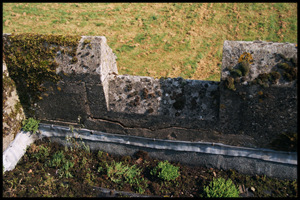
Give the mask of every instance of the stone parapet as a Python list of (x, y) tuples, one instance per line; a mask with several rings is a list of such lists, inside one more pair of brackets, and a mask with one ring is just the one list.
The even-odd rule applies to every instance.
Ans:
[(45, 82), (43, 85), (48, 89), (42, 94), (42, 99), (35, 103), (35, 116), (43, 122), (64, 125), (70, 125), (117, 134), (140, 136), (151, 138), (190, 141), (217, 142), (236, 146), (270, 148), (271, 143), (278, 135), (289, 132), (297, 133), (297, 48), (295, 44), (262, 42), (224, 41), (221, 82), (194, 80), (180, 78), (165, 78), (157, 79), (141, 76), (118, 75), (116, 57), (106, 43), (105, 36), (82, 36), (76, 48), (76, 62), (70, 62), (74, 59), (57, 50), (55, 59), (58, 64), (55, 72), (62, 78), (56, 83)]

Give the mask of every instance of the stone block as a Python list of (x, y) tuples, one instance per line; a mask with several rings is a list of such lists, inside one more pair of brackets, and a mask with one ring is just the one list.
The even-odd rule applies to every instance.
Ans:
[[(257, 146), (265, 145), (271, 142), (276, 136), (285, 132), (297, 132), (297, 50), (296, 44), (284, 43), (232, 41), (225, 41), (224, 44), (222, 66), (222, 74), (220, 86), (220, 130), (225, 133), (232, 133), (251, 136), (255, 139)], [(244, 70), (244, 63), (249, 68), (248, 73), (239, 73)]]
[(42, 97), (43, 99), (36, 103), (35, 109), (36, 111), (36, 115), (39, 119), (47, 121), (48, 120), (52, 120), (77, 123), (79, 115), (82, 121), (87, 118), (88, 111), (86, 91), (85, 84), (84, 82), (80, 82), (76, 83), (60, 81), (57, 85), (49, 83), (45, 85), (47, 92), (43, 93)]

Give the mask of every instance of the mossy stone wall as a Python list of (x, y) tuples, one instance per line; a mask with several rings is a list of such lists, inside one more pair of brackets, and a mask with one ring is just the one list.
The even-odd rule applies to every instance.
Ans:
[(14, 81), (10, 78), (5, 62), (3, 62), (3, 66), (2, 85), (3, 90), (2, 94), (3, 94), (2, 100), (3, 110), (2, 134), (3, 140), (3, 148), (2, 150), (4, 151), (14, 139), (16, 135), (20, 130), (22, 120), (26, 118), (25, 117), (21, 103), (20, 103), (16, 88)]
[[(15, 80), (26, 115), (31, 115), (46, 123), (73, 125), (106, 132), (162, 139), (215, 142), (231, 145), (259, 148), (274, 148), (276, 143), (281, 136), (285, 136), (290, 143), (283, 148), (287, 151), (295, 151), (295, 137), (297, 130), (297, 48), (295, 44), (286, 43), (231, 41), (224, 41), (221, 82), (194, 80), (187, 80), (180, 78), (170, 78), (154, 79), (150, 77), (123, 75), (118, 75), (116, 57), (106, 42), (106, 38), (102, 36), (61, 36), (30, 34), (4, 35), (5, 57), (9, 69), (12, 73), (11, 77)], [(35, 51), (43, 52), (40, 57)], [(31, 56), (31, 50), (35, 52), (35, 56)]]
[[(297, 127), (297, 72), (298, 68), (297, 61), (297, 45), (289, 43), (278, 43), (258, 41), (251, 42), (239, 41), (225, 41), (223, 49), (222, 73), (220, 87), (220, 125), (224, 133), (234, 133), (238, 135), (247, 135), (252, 137), (257, 143), (266, 144), (266, 147), (278, 149), (278, 146), (273, 146), (274, 142), (283, 136), (287, 135), (291, 135), (290, 141), (290, 145), (286, 145), (286, 150), (296, 151)], [(249, 69), (247, 74), (236, 75), (235, 70), (239, 69), (242, 62), (246, 64)]]

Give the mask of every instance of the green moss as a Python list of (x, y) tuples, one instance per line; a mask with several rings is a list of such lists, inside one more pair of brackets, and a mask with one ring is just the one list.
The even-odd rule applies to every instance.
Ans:
[(243, 75), (241, 70), (237, 69), (234, 69), (230, 71), (230, 75), (232, 75), (234, 77), (241, 77)]
[[(10, 77), (15, 81), (18, 91), (18, 95), (25, 111), (27, 111), (31, 115), (29, 107), (42, 98), (41, 95), (46, 89), (41, 85), (47, 81), (57, 83), (60, 79), (59, 75), (56, 74), (56, 68), (58, 65), (54, 59), (58, 51), (60, 51), (73, 57), (75, 57), (76, 55), (76, 49), (81, 38), (81, 36), (74, 36), (52, 35), (50, 34), (46, 35), (27, 33), (22, 34), (13, 34), (9, 36), (4, 41), (4, 57), (9, 71)], [(73, 58), (72, 61), (77, 59)]]
[(227, 88), (234, 91), (236, 90), (234, 83), (234, 78), (231, 77), (227, 77), (225, 81), (225, 84), (226, 88)]
[(86, 40), (88, 39), (84, 40), (84, 42), (83, 42), (85, 45), (90, 43), (92, 41), (90, 40)]
[(249, 66), (249, 62), (248, 62), (244, 60), (243, 61), (239, 63), (239, 68), (242, 73), (243, 77), (244, 76), (248, 75), (250, 67)]
[(88, 45), (88, 46), (91, 50), (91, 43), (90, 45), (91, 41), (92, 40), (85, 39), (87, 40), (84, 40), (82, 49), (85, 48), (86, 45)]
[(273, 72), (270, 72), (270, 75), (269, 80), (272, 81), (270, 82), (274, 84), (275, 83), (279, 80), (281, 76), (279, 72), (275, 71), (271, 71)]
[(283, 75), (283, 77), (286, 78), (284, 79), (288, 81), (292, 81), (296, 79), (297, 79), (297, 68), (295, 67), (290, 66), (288, 63), (280, 63), (279, 65), (278, 63), (278, 68), (280, 68), (284, 70)]

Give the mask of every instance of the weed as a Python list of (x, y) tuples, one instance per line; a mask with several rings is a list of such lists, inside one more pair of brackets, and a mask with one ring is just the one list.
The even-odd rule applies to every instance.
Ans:
[[(106, 162), (106, 167), (107, 175), (110, 179), (112, 181), (116, 183), (120, 183), (123, 181), (130, 184), (134, 189), (140, 193), (142, 193), (146, 190), (143, 189), (148, 186), (147, 181), (143, 178), (140, 177), (141, 173), (141, 169), (139, 169), (136, 165), (128, 166), (130, 165), (125, 165), (121, 162), (117, 162), (113, 161), (109, 166)], [(102, 168), (98, 168), (98, 172), (102, 171), (104, 169)]]
[(74, 167), (74, 163), (67, 160), (66, 160), (63, 165), (60, 172), (60, 176), (61, 178), (64, 174), (66, 178), (73, 177), (69, 170), (70, 168)]
[(167, 160), (163, 162), (161, 160), (156, 167), (151, 170), (150, 174), (154, 176), (156, 176), (161, 179), (166, 181), (175, 180), (178, 176), (179, 178), (180, 173), (178, 172), (179, 168), (179, 167), (174, 166), (171, 164), (170, 164)]
[(213, 178), (213, 182), (212, 180), (209, 184), (209, 186), (204, 187), (204, 190), (206, 197), (239, 197), (239, 192), (235, 185), (232, 183), (231, 179), (228, 179), (226, 182), (224, 178), (219, 178), (217, 179)]
[(60, 152), (57, 152), (53, 155), (51, 160), (49, 160), (46, 164), (46, 166), (58, 168), (62, 165), (63, 162), (65, 162), (65, 157), (63, 151), (58, 151)]
[(38, 125), (40, 121), (30, 117), (29, 119), (26, 119), (22, 121), (22, 126), (24, 127), (22, 127), (24, 131), (28, 131), (34, 133), (36, 133), (38, 129)]
[(33, 154), (32, 157), (36, 158), (38, 162), (41, 158), (43, 159), (47, 158), (49, 155), (51, 149), (48, 147), (43, 145), (39, 145), (41, 146), (38, 146), (38, 152)]

